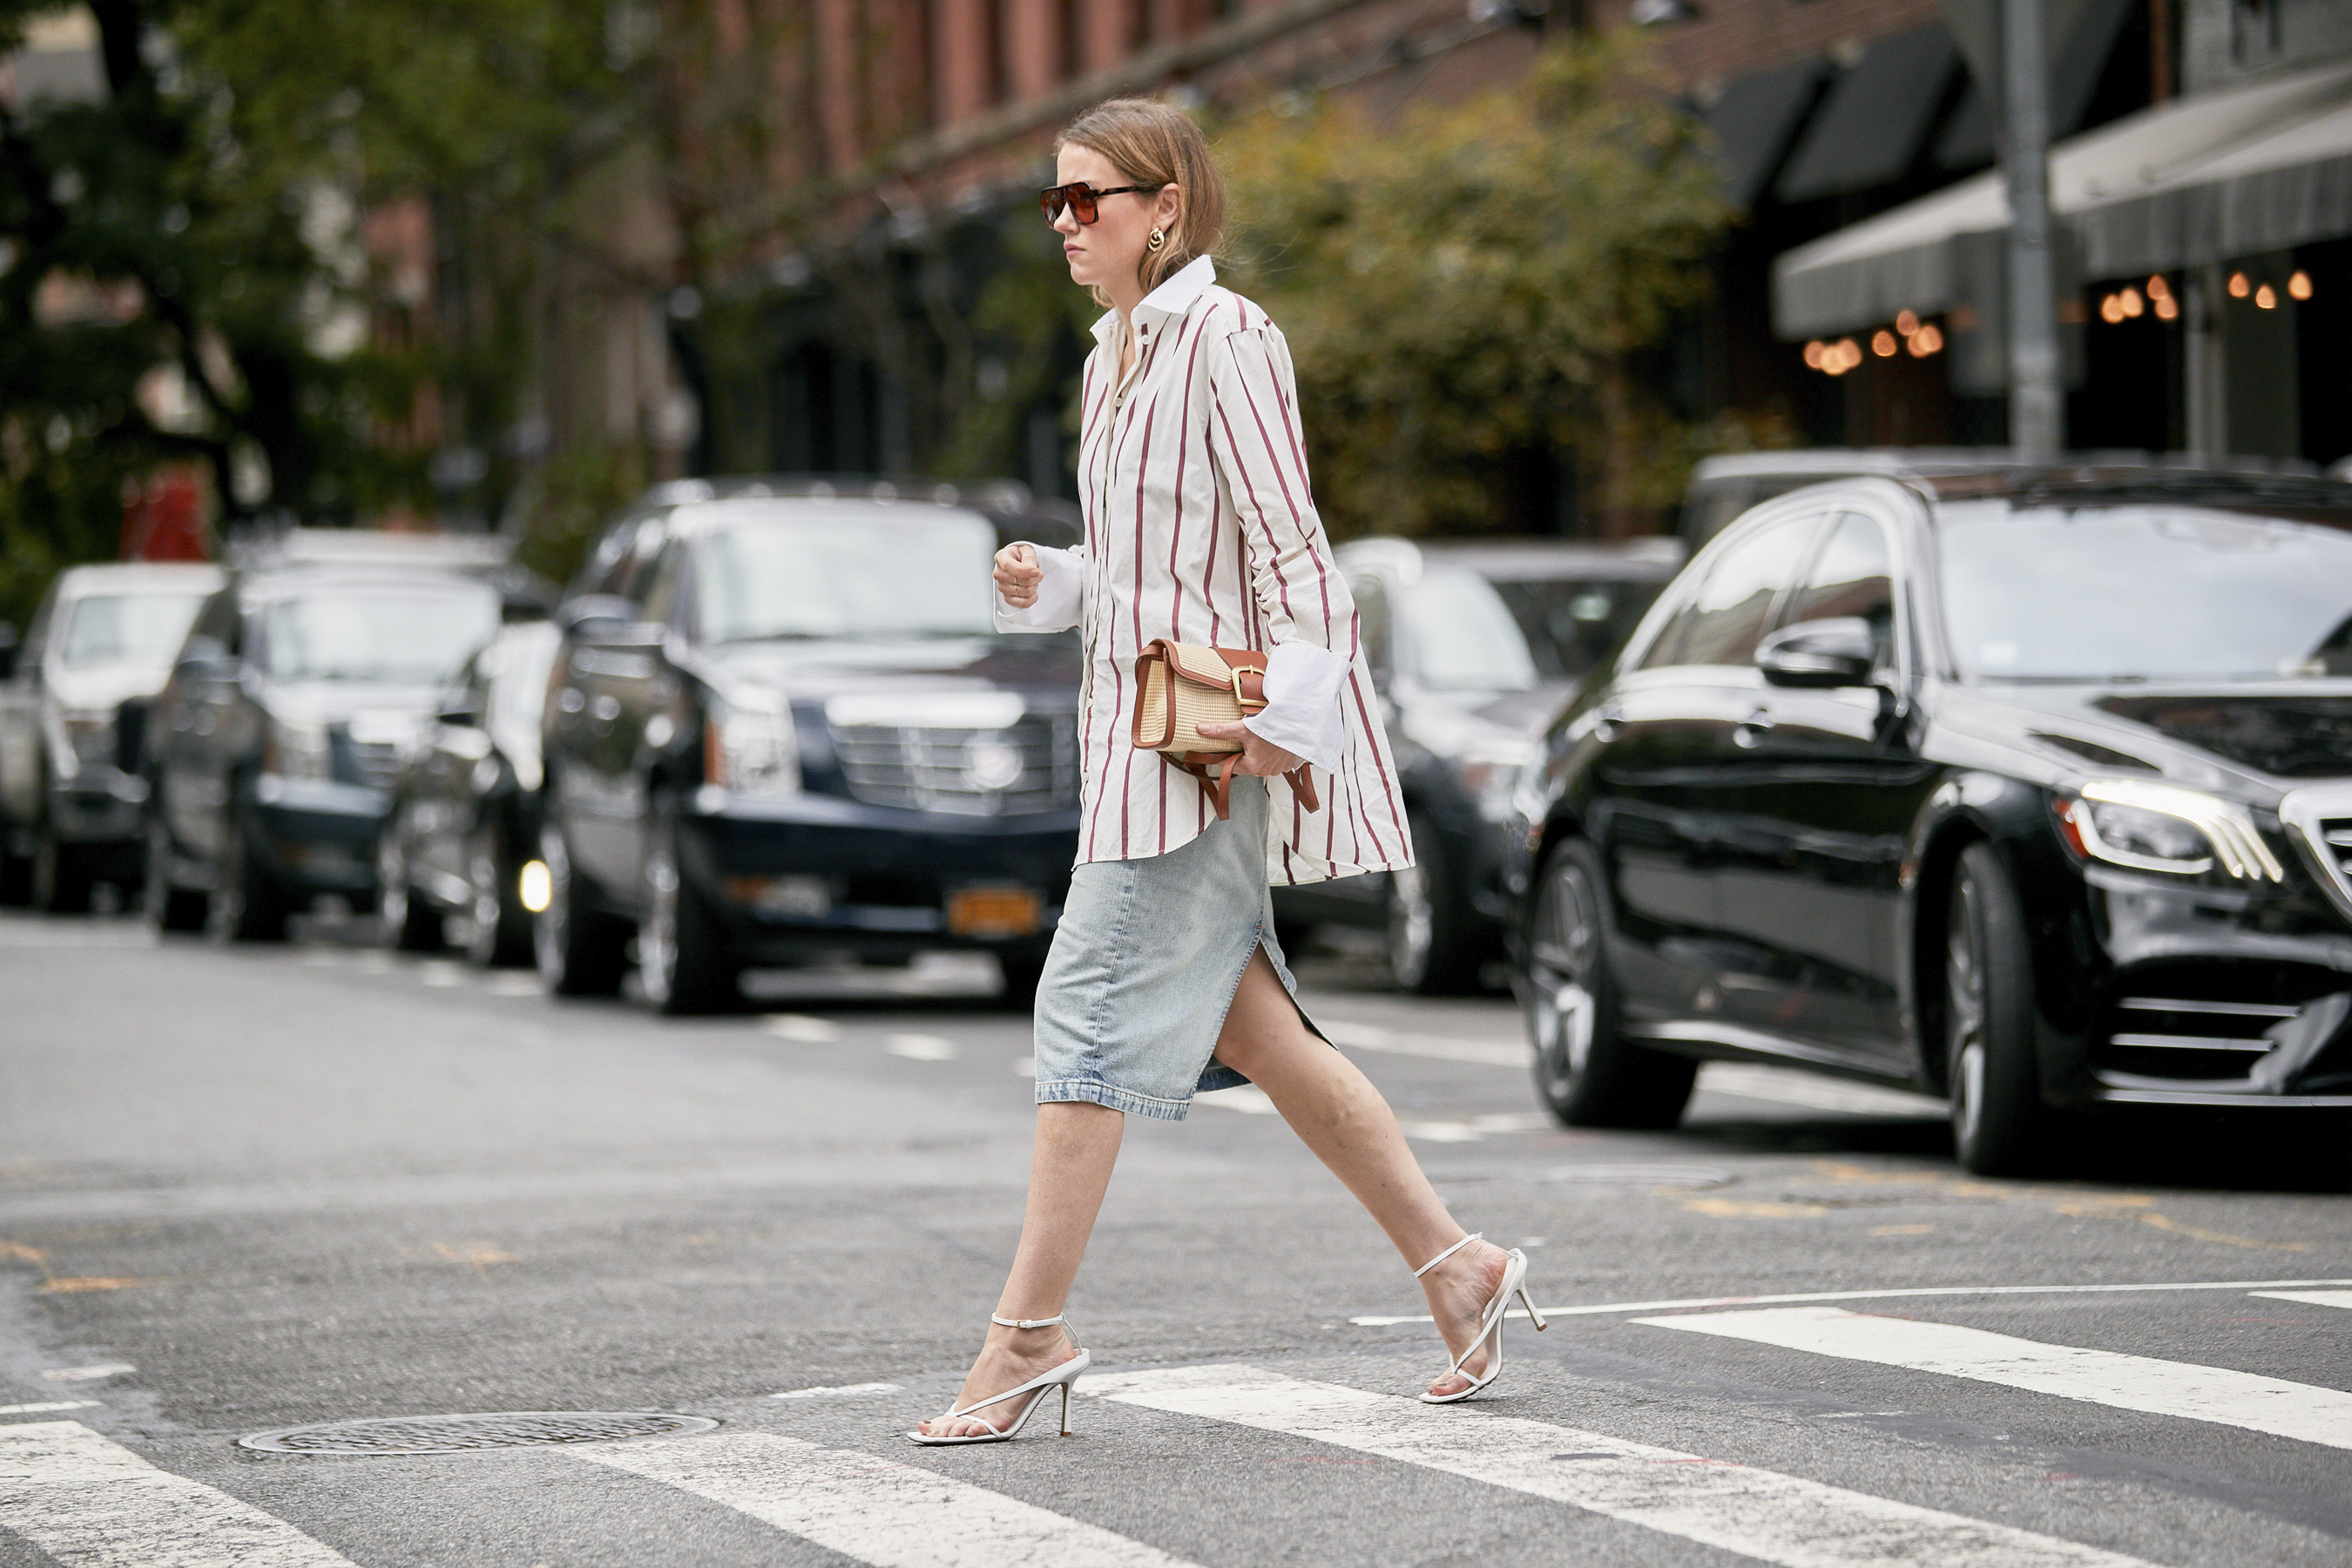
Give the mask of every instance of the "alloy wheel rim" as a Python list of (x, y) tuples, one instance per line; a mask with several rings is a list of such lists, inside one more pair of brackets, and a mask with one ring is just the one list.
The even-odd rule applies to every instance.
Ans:
[(1950, 1047), (1951, 1099), (1956, 1134), (1962, 1146), (1971, 1144), (1978, 1134), (1983, 1100), (1985, 1068), (1984, 1025), (1986, 1000), (1977, 924), (1977, 902), (1973, 885), (1964, 879), (1958, 890), (1948, 952), (1947, 991)]
[(1557, 872), (1547, 889), (1530, 957), (1535, 1030), (1546, 1079), (1556, 1093), (1564, 1093), (1584, 1071), (1590, 1058), (1597, 1009), (1591, 982), (1597, 952), (1597, 919), (1589, 882), (1580, 868), (1569, 864)]
[(640, 978), (649, 999), (658, 1005), (669, 1000), (674, 984), (677, 952), (676, 934), (678, 880), (674, 859), (666, 845), (648, 854), (646, 871), (648, 886), (647, 918), (640, 933)]

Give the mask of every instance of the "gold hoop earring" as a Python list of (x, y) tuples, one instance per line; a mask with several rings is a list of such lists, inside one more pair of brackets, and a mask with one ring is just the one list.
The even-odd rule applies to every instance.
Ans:
[(1167, 237), (1160, 228), (1156, 227), (1151, 230), (1148, 239), (1148, 246), (1150, 250), (1156, 253), (1163, 247)]

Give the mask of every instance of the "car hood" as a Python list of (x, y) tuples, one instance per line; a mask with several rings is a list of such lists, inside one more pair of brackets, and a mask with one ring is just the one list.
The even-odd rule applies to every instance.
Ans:
[(706, 671), (723, 690), (748, 688), (795, 700), (820, 700), (839, 696), (922, 691), (1015, 691), (1064, 703), (1076, 698), (1081, 665), (1070, 639), (974, 637), (886, 641), (767, 642), (701, 650)]
[(53, 664), (42, 671), (42, 686), (58, 707), (72, 709), (110, 709), (130, 700), (153, 698), (162, 689), (171, 673), (167, 668), (105, 667), (74, 669)]
[(2305, 680), (2295, 682), (2118, 689), (2113, 685), (2001, 689), (1996, 701), (2021, 721), (2021, 741), (2041, 752), (2072, 758), (2076, 772), (2085, 768), (2153, 772), (2209, 786), (2232, 777), (2263, 790), (2282, 790), (2312, 779), (2352, 776), (2352, 680)]
[(1415, 743), (1439, 756), (1456, 757), (1475, 742), (1510, 740), (1535, 742), (1575, 692), (1571, 684), (1549, 683), (1523, 692), (1413, 692), (1396, 695), (1400, 729)]
[(263, 693), (262, 704), (272, 716), (290, 722), (348, 726), (355, 741), (404, 742), (415, 737), (437, 710), (443, 686), (346, 681), (275, 683)]

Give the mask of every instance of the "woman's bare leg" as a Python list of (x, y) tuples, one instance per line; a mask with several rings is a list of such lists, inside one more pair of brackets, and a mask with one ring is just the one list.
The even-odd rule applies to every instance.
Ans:
[[(1262, 1089), (1297, 1133), (1371, 1214), (1410, 1268), (1417, 1268), (1463, 1238), (1465, 1233), (1440, 1201), (1410, 1151), (1390, 1106), (1351, 1060), (1308, 1031), (1261, 947), (1253, 957), (1229, 1010), (1215, 1056)], [(1420, 1280), (1448, 1348), (1458, 1355), (1476, 1332), (1479, 1314), (1500, 1283), (1507, 1261), (1501, 1248), (1475, 1242), (1457, 1252)], [(1468, 1380), (1451, 1374), (1432, 1384), (1432, 1393), (1448, 1394), (1466, 1387)], [(1472, 1372), (1483, 1372), (1486, 1360), (1483, 1350), (1465, 1363)]]
[[(1029, 1321), (1060, 1314), (1083, 1257), (1113, 1169), (1123, 1132), (1124, 1113), (1090, 1102), (1055, 1102), (1040, 1105), (1023, 1233), (1010, 1274), (994, 1311), (997, 1316)], [(1019, 1386), (1075, 1354), (1060, 1326), (1025, 1331), (991, 1323), (984, 1344), (952, 1408)], [(1026, 1402), (1007, 1402), (956, 1421), (926, 1420), (919, 1428), (929, 1435), (969, 1436), (1010, 1426)]]

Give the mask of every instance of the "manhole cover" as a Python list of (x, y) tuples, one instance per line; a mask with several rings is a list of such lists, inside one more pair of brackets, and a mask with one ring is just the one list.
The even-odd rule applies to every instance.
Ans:
[(692, 1415), (648, 1412), (509, 1412), (354, 1420), (284, 1428), (238, 1438), (236, 1446), (267, 1452), (331, 1455), (426, 1455), (517, 1447), (614, 1441), (636, 1437), (707, 1431), (719, 1425), (716, 1420)]

